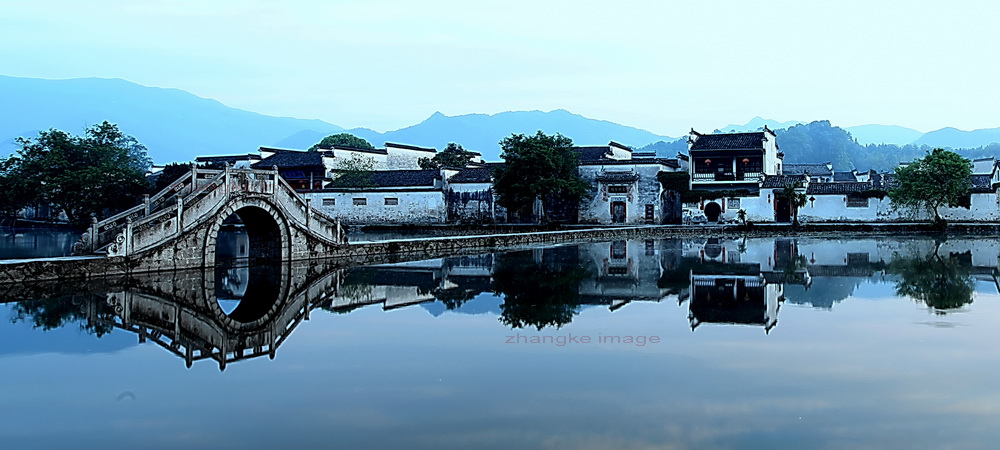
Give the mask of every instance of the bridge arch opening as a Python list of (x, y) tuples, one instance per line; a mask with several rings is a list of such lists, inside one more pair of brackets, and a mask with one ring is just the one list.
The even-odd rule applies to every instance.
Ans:
[(229, 318), (240, 323), (252, 323), (263, 319), (274, 307), (280, 293), (280, 269), (278, 265), (282, 259), (283, 237), (281, 226), (272, 213), (258, 206), (244, 206), (235, 210), (221, 221), (215, 235), (215, 288), (218, 305)]
[(254, 264), (282, 260), (282, 232), (279, 224), (270, 212), (255, 206), (245, 206), (236, 210), (222, 221), (217, 233), (215, 253), (217, 264), (223, 263), (228, 259), (245, 259)]

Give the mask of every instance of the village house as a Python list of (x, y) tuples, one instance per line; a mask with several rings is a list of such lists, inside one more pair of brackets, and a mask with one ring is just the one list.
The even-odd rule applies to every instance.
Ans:
[(591, 197), (582, 201), (579, 209), (578, 222), (583, 223), (610, 224), (661, 224), (674, 221), (680, 214), (665, 201), (663, 188), (657, 176), (660, 172), (674, 172), (682, 170), (682, 160), (658, 158), (653, 154), (633, 154), (633, 149), (612, 141), (606, 146), (576, 147), (579, 157), (579, 173), (582, 178), (591, 182), (593, 189)]
[(374, 171), (353, 185), (347, 185), (302, 191), (303, 195), (310, 201), (313, 207), (348, 224), (439, 224), (447, 222), (448, 207), (445, 202), (444, 191), (445, 179), (458, 171), (445, 169), (407, 169)]
[(772, 217), (778, 205), (762, 193), (764, 178), (782, 175), (783, 154), (779, 149), (775, 133), (765, 126), (762, 132), (711, 134), (701, 134), (692, 129), (689, 139), (689, 161), (690, 191), (719, 192), (717, 199), (705, 199), (684, 205), (684, 221), (696, 221), (700, 219), (710, 222), (735, 220), (740, 209), (746, 210), (754, 221), (764, 221), (768, 215)]
[[(795, 185), (806, 195), (807, 203), (797, 211), (800, 222), (928, 221), (928, 213), (895, 208), (885, 193), (894, 186), (894, 174), (871, 171), (836, 171), (831, 163), (785, 164), (775, 132), (766, 127), (760, 132), (702, 134), (693, 130), (688, 138), (689, 151), (674, 158), (659, 158), (653, 153), (641, 153), (613, 141), (606, 145), (574, 147), (579, 159), (578, 173), (593, 186), (591, 194), (578, 203), (558, 205), (560, 220), (586, 224), (640, 224), (736, 222), (742, 211), (747, 221), (759, 223), (792, 221), (791, 209), (781, 193), (786, 186)], [(276, 168), (286, 181), (318, 208), (350, 224), (509, 223), (527, 219), (512, 216), (498, 204), (493, 185), (493, 171), (504, 163), (484, 163), (477, 157), (465, 167), (424, 170), (419, 167), (420, 158), (433, 158), (437, 149), (390, 143), (379, 149), (360, 149), (338, 146), (311, 151), (261, 147), (258, 154), (197, 158), (199, 163), (220, 163), (264, 169)], [(974, 160), (969, 208), (942, 208), (942, 216), (948, 221), (1000, 221), (1000, 165), (993, 157)], [(660, 174), (686, 173), (689, 192), (699, 199), (681, 205), (675, 192), (664, 190)], [(334, 183), (346, 161), (363, 161), (374, 170), (361, 181)]]

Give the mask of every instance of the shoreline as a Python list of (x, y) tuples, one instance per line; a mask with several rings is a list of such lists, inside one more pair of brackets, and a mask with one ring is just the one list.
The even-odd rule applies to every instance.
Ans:
[[(796, 237), (916, 236), (944, 237), (953, 236), (1000, 236), (1000, 224), (953, 224), (941, 229), (928, 224), (908, 223), (876, 224), (802, 224), (798, 227), (782, 224), (714, 225), (659, 225), (600, 227), (573, 226), (551, 231), (447, 236), (355, 242), (344, 244), (336, 250), (315, 258), (281, 262), (298, 264), (313, 261), (337, 267), (409, 261), (455, 255), (467, 255), (534, 247), (547, 244), (680, 237), (730, 238), (783, 236)], [(153, 270), (136, 270), (126, 257), (89, 256), (8, 260), (0, 260), (0, 285), (30, 281), (81, 280), (110, 277), (139, 273), (169, 272), (196, 268), (165, 267)]]

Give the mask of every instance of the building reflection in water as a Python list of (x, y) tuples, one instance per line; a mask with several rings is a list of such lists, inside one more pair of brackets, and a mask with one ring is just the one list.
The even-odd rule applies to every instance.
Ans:
[(251, 266), (239, 252), (239, 239), (233, 241), (233, 257), (212, 270), (163, 273), (94, 281), (85, 287), (61, 282), (7, 286), (6, 301), (29, 299), (15, 304), (15, 320), (33, 321), (37, 328), (57, 327), (74, 320), (86, 322), (85, 328), (99, 336), (115, 328), (135, 333), (141, 342), (153, 342), (183, 359), (188, 366), (199, 360), (215, 360), (221, 369), (235, 361), (267, 355), (273, 359), (277, 348), (315, 308), (342, 314), (372, 304), (387, 310), (420, 305), (428, 310), (497, 314), (501, 323), (514, 328), (558, 328), (570, 323), (583, 308), (605, 307), (613, 313), (637, 301), (686, 307), (688, 323), (692, 331), (706, 324), (760, 326), (767, 334), (777, 326), (781, 305), (789, 303), (826, 309), (849, 297), (857, 286), (871, 280), (893, 284), (898, 294), (925, 304), (935, 312), (946, 313), (973, 302), (974, 280), (997, 282), (1000, 241), (910, 239), (865, 239), (845, 240), (808, 238), (626, 240), (579, 244), (341, 269), (323, 262)]

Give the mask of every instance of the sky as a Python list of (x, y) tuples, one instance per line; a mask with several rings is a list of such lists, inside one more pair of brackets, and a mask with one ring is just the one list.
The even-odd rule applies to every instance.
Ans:
[(368, 127), (382, 132), (412, 125), (439, 111), (447, 115), (562, 109), (671, 136), (683, 135), (691, 128), (708, 130), (760, 116), (778, 120), (829, 120), (840, 127), (876, 123), (906, 126), (925, 132), (949, 126), (967, 130), (999, 127), (1000, 34), (994, 30), (1000, 2), (958, 0), (945, 2), (883, 1), (588, 1), (262, 1), (0, 0), (0, 75), (56, 79), (89, 77), (120, 78), (148, 86), (177, 88), (239, 108), (270, 115), (321, 119), (347, 128)]

